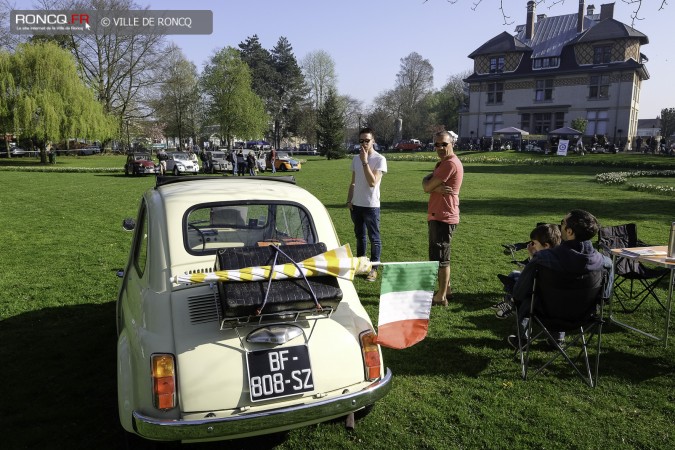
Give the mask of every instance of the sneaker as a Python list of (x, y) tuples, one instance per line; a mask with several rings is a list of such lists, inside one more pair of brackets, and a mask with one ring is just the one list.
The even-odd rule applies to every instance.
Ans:
[(495, 315), (496, 317), (500, 319), (504, 319), (510, 317), (515, 311), (515, 309), (512, 303), (508, 302), (502, 302), (499, 304), (500, 308), (496, 310)]
[(513, 302), (512, 297), (508, 294), (506, 294), (503, 299), (503, 300), (490, 306), (491, 309), (495, 310), (495, 311), (504, 309), (504, 304), (512, 304)]
[(516, 310), (511, 303), (504, 303), (501, 308), (496, 311), (495, 312), (495, 317), (497, 317), (497, 319), (506, 319), (507, 317), (511, 317)]
[(366, 281), (371, 282), (375, 282), (377, 278), (378, 273), (376, 269), (372, 269), (369, 273), (366, 278)]

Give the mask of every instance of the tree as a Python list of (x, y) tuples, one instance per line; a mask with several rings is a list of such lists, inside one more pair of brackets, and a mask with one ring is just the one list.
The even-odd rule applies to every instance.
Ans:
[(457, 131), (459, 128), (459, 113), (468, 105), (468, 86), (463, 80), (471, 74), (469, 70), (462, 73), (453, 75), (449, 77), (447, 82), (439, 91), (435, 92), (431, 95), (429, 106), (431, 115), (431, 122), (448, 130), (453, 130)]
[(666, 108), (661, 110), (661, 135), (667, 139), (669, 139), (675, 132), (675, 108)]
[(13, 9), (17, 9), (15, 5), (8, 0), (0, 0), (0, 49), (14, 50), (19, 43), (23, 40), (26, 40), (20, 35), (10, 33), (10, 14)]
[[(109, 34), (103, 29), (92, 27), (92, 33), (69, 36), (72, 40), (70, 48), (76, 59), (82, 75), (88, 84), (95, 90), (98, 99), (103, 105), (104, 111), (117, 117), (120, 130), (124, 124), (149, 117), (152, 113), (148, 106), (155, 94), (154, 90), (162, 78), (166, 53), (164, 36), (160, 35)], [(43, 9), (72, 10), (106, 10), (123, 11), (141, 9), (133, 0), (40, 0)]]
[(252, 77), (252, 90), (267, 104), (273, 96), (273, 89), (272, 85), (277, 72), (274, 67), (272, 57), (269, 51), (263, 48), (257, 35), (253, 35), (239, 44), (240, 57), (249, 67)]
[(321, 154), (326, 156), (329, 159), (338, 159), (344, 157), (345, 151), (343, 143), (344, 139), (344, 121), (343, 114), (341, 110), (338, 97), (334, 89), (330, 88), (328, 91), (325, 101), (318, 114), (317, 129), (318, 142)]
[(267, 128), (268, 118), (262, 100), (252, 89), (252, 78), (248, 65), (242, 60), (238, 51), (230, 46), (217, 52), (205, 67), (201, 79), (201, 84), (211, 120), (220, 126), (220, 131), (229, 148), (234, 137), (244, 139), (259, 138)]
[(335, 72), (335, 63), (329, 54), (322, 50), (317, 50), (309, 53), (302, 59), (301, 64), (302, 69), (307, 87), (309, 99), (310, 99), (314, 108), (318, 110), (322, 106), (328, 91), (331, 88), (335, 89), (337, 82), (337, 76)]
[(198, 130), (197, 109), (199, 104), (198, 77), (196, 66), (186, 58), (178, 47), (172, 45), (168, 58), (167, 70), (165, 74), (165, 78), (159, 89), (159, 97), (151, 103), (155, 111), (155, 116), (164, 126), (165, 134), (172, 136), (177, 136), (181, 143), (186, 135), (195, 138)]
[(268, 108), (274, 120), (274, 133), (275, 147), (279, 148), (281, 139), (286, 136), (284, 129), (286, 118), (288, 111), (296, 106), (303, 99), (304, 93), (304, 79), (302, 73), (293, 52), (292, 46), (283, 35), (271, 51), (272, 61), (276, 74), (272, 81), (273, 95), (269, 104)]
[[(634, 27), (636, 21), (643, 20), (644, 17), (641, 17), (640, 12), (643, 4), (643, 0), (622, 0), (626, 3), (634, 5), (631, 15), (632, 22), (630, 26)], [(504, 0), (500, 0), (498, 8), (502, 15), (504, 25), (511, 25), (515, 22), (504, 7)], [(476, 11), (483, 2), (483, 0), (474, 0), (472, 3), (471, 9)], [(668, 4), (667, 0), (661, 0), (658, 10), (660, 11), (665, 9)], [(550, 8), (558, 3), (564, 3), (564, 0), (552, 0)], [(447, 0), (449, 3), (454, 4), (458, 2), (458, 0)], [(544, 0), (537, 0), (537, 4), (546, 2)], [(424, 3), (428, 2), (430, 0), (424, 0)]]
[(586, 119), (582, 117), (577, 117), (571, 121), (571, 128), (581, 132), (583, 134), (585, 133), (588, 123), (587, 119)]
[(426, 112), (420, 107), (433, 88), (433, 67), (429, 61), (417, 53), (413, 52), (401, 59), (400, 69), (396, 77), (396, 87), (392, 93), (400, 109), (400, 117), (403, 121), (403, 136), (414, 138), (426, 132)]
[(2, 133), (20, 134), (22, 138), (29, 138), (33, 146), (40, 149), (42, 162), (46, 162), (46, 144), (74, 137), (79, 138), (101, 140), (108, 139), (117, 132), (117, 128), (109, 115), (105, 114), (100, 103), (96, 101), (94, 93), (79, 77), (75, 61), (71, 54), (52, 43), (39, 43), (37, 44), (20, 44), (15, 53), (10, 55), (0, 51), (0, 84), (3, 94), (0, 101), (0, 124), (3, 128)]

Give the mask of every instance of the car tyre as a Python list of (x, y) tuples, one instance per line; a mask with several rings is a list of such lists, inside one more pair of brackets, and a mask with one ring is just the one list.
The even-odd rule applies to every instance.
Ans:
[(130, 175), (128, 166), (125, 166), (124, 170), (125, 176), (129, 176)]
[(180, 172), (177, 166), (174, 166), (173, 173), (173, 175), (177, 176), (180, 175)]

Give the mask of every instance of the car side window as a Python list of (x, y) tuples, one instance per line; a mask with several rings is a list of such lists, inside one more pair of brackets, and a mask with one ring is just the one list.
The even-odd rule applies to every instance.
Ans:
[(134, 265), (140, 278), (144, 273), (146, 268), (148, 255), (148, 224), (147, 209), (144, 201), (140, 208), (136, 229), (136, 234), (134, 238), (135, 245), (134, 252)]

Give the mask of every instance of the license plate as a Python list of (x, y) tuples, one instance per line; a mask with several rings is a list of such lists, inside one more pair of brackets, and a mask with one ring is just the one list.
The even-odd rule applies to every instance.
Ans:
[(297, 346), (273, 350), (261, 350), (247, 353), (247, 361), (251, 402), (259, 401), (288, 396), (312, 391), (314, 387), (308, 349), (306, 345)]

